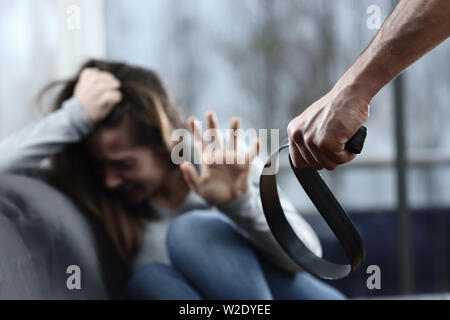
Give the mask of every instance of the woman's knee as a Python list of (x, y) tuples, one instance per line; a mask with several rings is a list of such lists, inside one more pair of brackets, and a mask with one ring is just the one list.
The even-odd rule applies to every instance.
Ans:
[(176, 219), (172, 224), (168, 232), (167, 243), (170, 258), (173, 265), (178, 270), (197, 287), (202, 296), (212, 299), (268, 299), (272, 297), (266, 283), (256, 255), (248, 240), (232, 222), (229, 218), (218, 212), (208, 211), (194, 211), (186, 214)]
[(289, 274), (268, 263), (264, 259), (260, 259), (265, 275), (273, 295), (275, 299), (284, 300), (342, 300), (346, 299), (344, 295), (335, 288), (328, 284), (303, 271), (293, 274)]
[(126, 296), (130, 299), (201, 299), (195, 291), (187, 282), (179, 272), (170, 266), (162, 263), (150, 263), (137, 269), (129, 281), (125, 289)]
[(202, 252), (209, 246), (219, 239), (232, 237), (236, 230), (229, 218), (218, 212), (207, 210), (196, 210), (184, 214), (173, 221), (167, 234), (167, 248), (171, 257), (178, 254), (187, 255), (191, 252), (198, 256), (198, 252)]
[(161, 263), (149, 263), (137, 269), (131, 277), (126, 286), (125, 291), (128, 298), (135, 299), (147, 298), (151, 299), (152, 293), (152, 288), (157, 287), (160, 281), (161, 277), (168, 277), (171, 272), (170, 267)]

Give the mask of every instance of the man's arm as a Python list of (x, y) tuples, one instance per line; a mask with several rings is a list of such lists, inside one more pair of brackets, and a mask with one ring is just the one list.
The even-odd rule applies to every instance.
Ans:
[(352, 160), (355, 156), (344, 149), (345, 144), (356, 132), (369, 116), (369, 103), (378, 92), (404, 70), (450, 36), (450, 0), (402, 0), (388, 18), (375, 38), (365, 51), (347, 71), (328, 94), (316, 102), (303, 113), (290, 122), (288, 129), (291, 144), (290, 153), (296, 167), (305, 167), (309, 166), (319, 169), (326, 168), (330, 170), (334, 169), (339, 165)]
[(370, 45), (343, 77), (338, 85), (350, 85), (355, 82), (364, 85), (368, 95), (372, 97), (401, 72), (445, 40), (450, 36), (450, 1), (446, 0), (402, 0), (394, 10)]

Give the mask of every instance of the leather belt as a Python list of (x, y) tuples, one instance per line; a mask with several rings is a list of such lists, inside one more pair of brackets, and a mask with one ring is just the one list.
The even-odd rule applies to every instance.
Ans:
[[(260, 192), (263, 209), (269, 226), (275, 238), (288, 255), (301, 267), (306, 271), (320, 278), (331, 280), (345, 278), (360, 266), (365, 256), (365, 249), (361, 237), (345, 211), (336, 199), (317, 171), (311, 168), (298, 169), (294, 166), (289, 156), (289, 160), (292, 170), (305, 191), (319, 212), (331, 229), (342, 246), (350, 262), (349, 264), (337, 264), (319, 257), (309, 250), (296, 234), (287, 219), (280, 203), (276, 179), (276, 174), (280, 152), (284, 149), (289, 147), (289, 141), (285, 141), (267, 162), (260, 178)], [(346, 145), (346, 149), (351, 152), (357, 154), (361, 153), (368, 130), (362, 126)]]

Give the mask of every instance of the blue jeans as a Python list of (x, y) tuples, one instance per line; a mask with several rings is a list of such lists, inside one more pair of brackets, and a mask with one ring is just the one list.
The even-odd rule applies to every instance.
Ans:
[(126, 288), (127, 296), (132, 299), (193, 300), (203, 299), (220, 300), (228, 300), (315, 299), (332, 300), (345, 298), (339, 291), (305, 272), (300, 272), (293, 274), (285, 272), (267, 262), (253, 247), (229, 218), (220, 213), (212, 211), (192, 211), (181, 216), (172, 223), (167, 236), (167, 246), (172, 266), (159, 263), (151, 263), (142, 267), (135, 272)]

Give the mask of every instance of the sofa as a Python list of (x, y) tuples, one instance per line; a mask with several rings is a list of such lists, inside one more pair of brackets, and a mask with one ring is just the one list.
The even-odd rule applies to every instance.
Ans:
[[(0, 299), (122, 299), (124, 286), (127, 278), (125, 269), (122, 265), (102, 224), (93, 216), (87, 214), (65, 195), (54, 187), (45, 174), (33, 173), (34, 175), (0, 174)], [(395, 211), (374, 211), (372, 212), (353, 212), (352, 218), (366, 245), (367, 256), (363, 265), (349, 278), (328, 283), (336, 287), (349, 297), (362, 297), (392, 295), (398, 294), (396, 269), (397, 253), (395, 249)], [(448, 268), (450, 255), (444, 244), (449, 242), (449, 233), (445, 232), (450, 224), (450, 213), (449, 209), (437, 210), (429, 209), (411, 214), (416, 258), (416, 293), (448, 292), (450, 286), (449, 277), (441, 277), (433, 270), (442, 270), (441, 274), (445, 275)], [(342, 257), (342, 250), (330, 232), (325, 226), (319, 215), (305, 215), (306, 219), (318, 233), (328, 258), (333, 261), (339, 261)], [(383, 271), (383, 290), (369, 291), (365, 285), (367, 278), (366, 268), (372, 264), (380, 265)], [(67, 283), (72, 274), (67, 269), (71, 266), (78, 266), (81, 273), (80, 289), (69, 289)], [(379, 230), (383, 230), (384, 237), (379, 238)]]
[(0, 299), (123, 299), (123, 288), (126, 281), (126, 272), (103, 226), (97, 218), (84, 212), (75, 203), (45, 180), (18, 174), (0, 174)]

